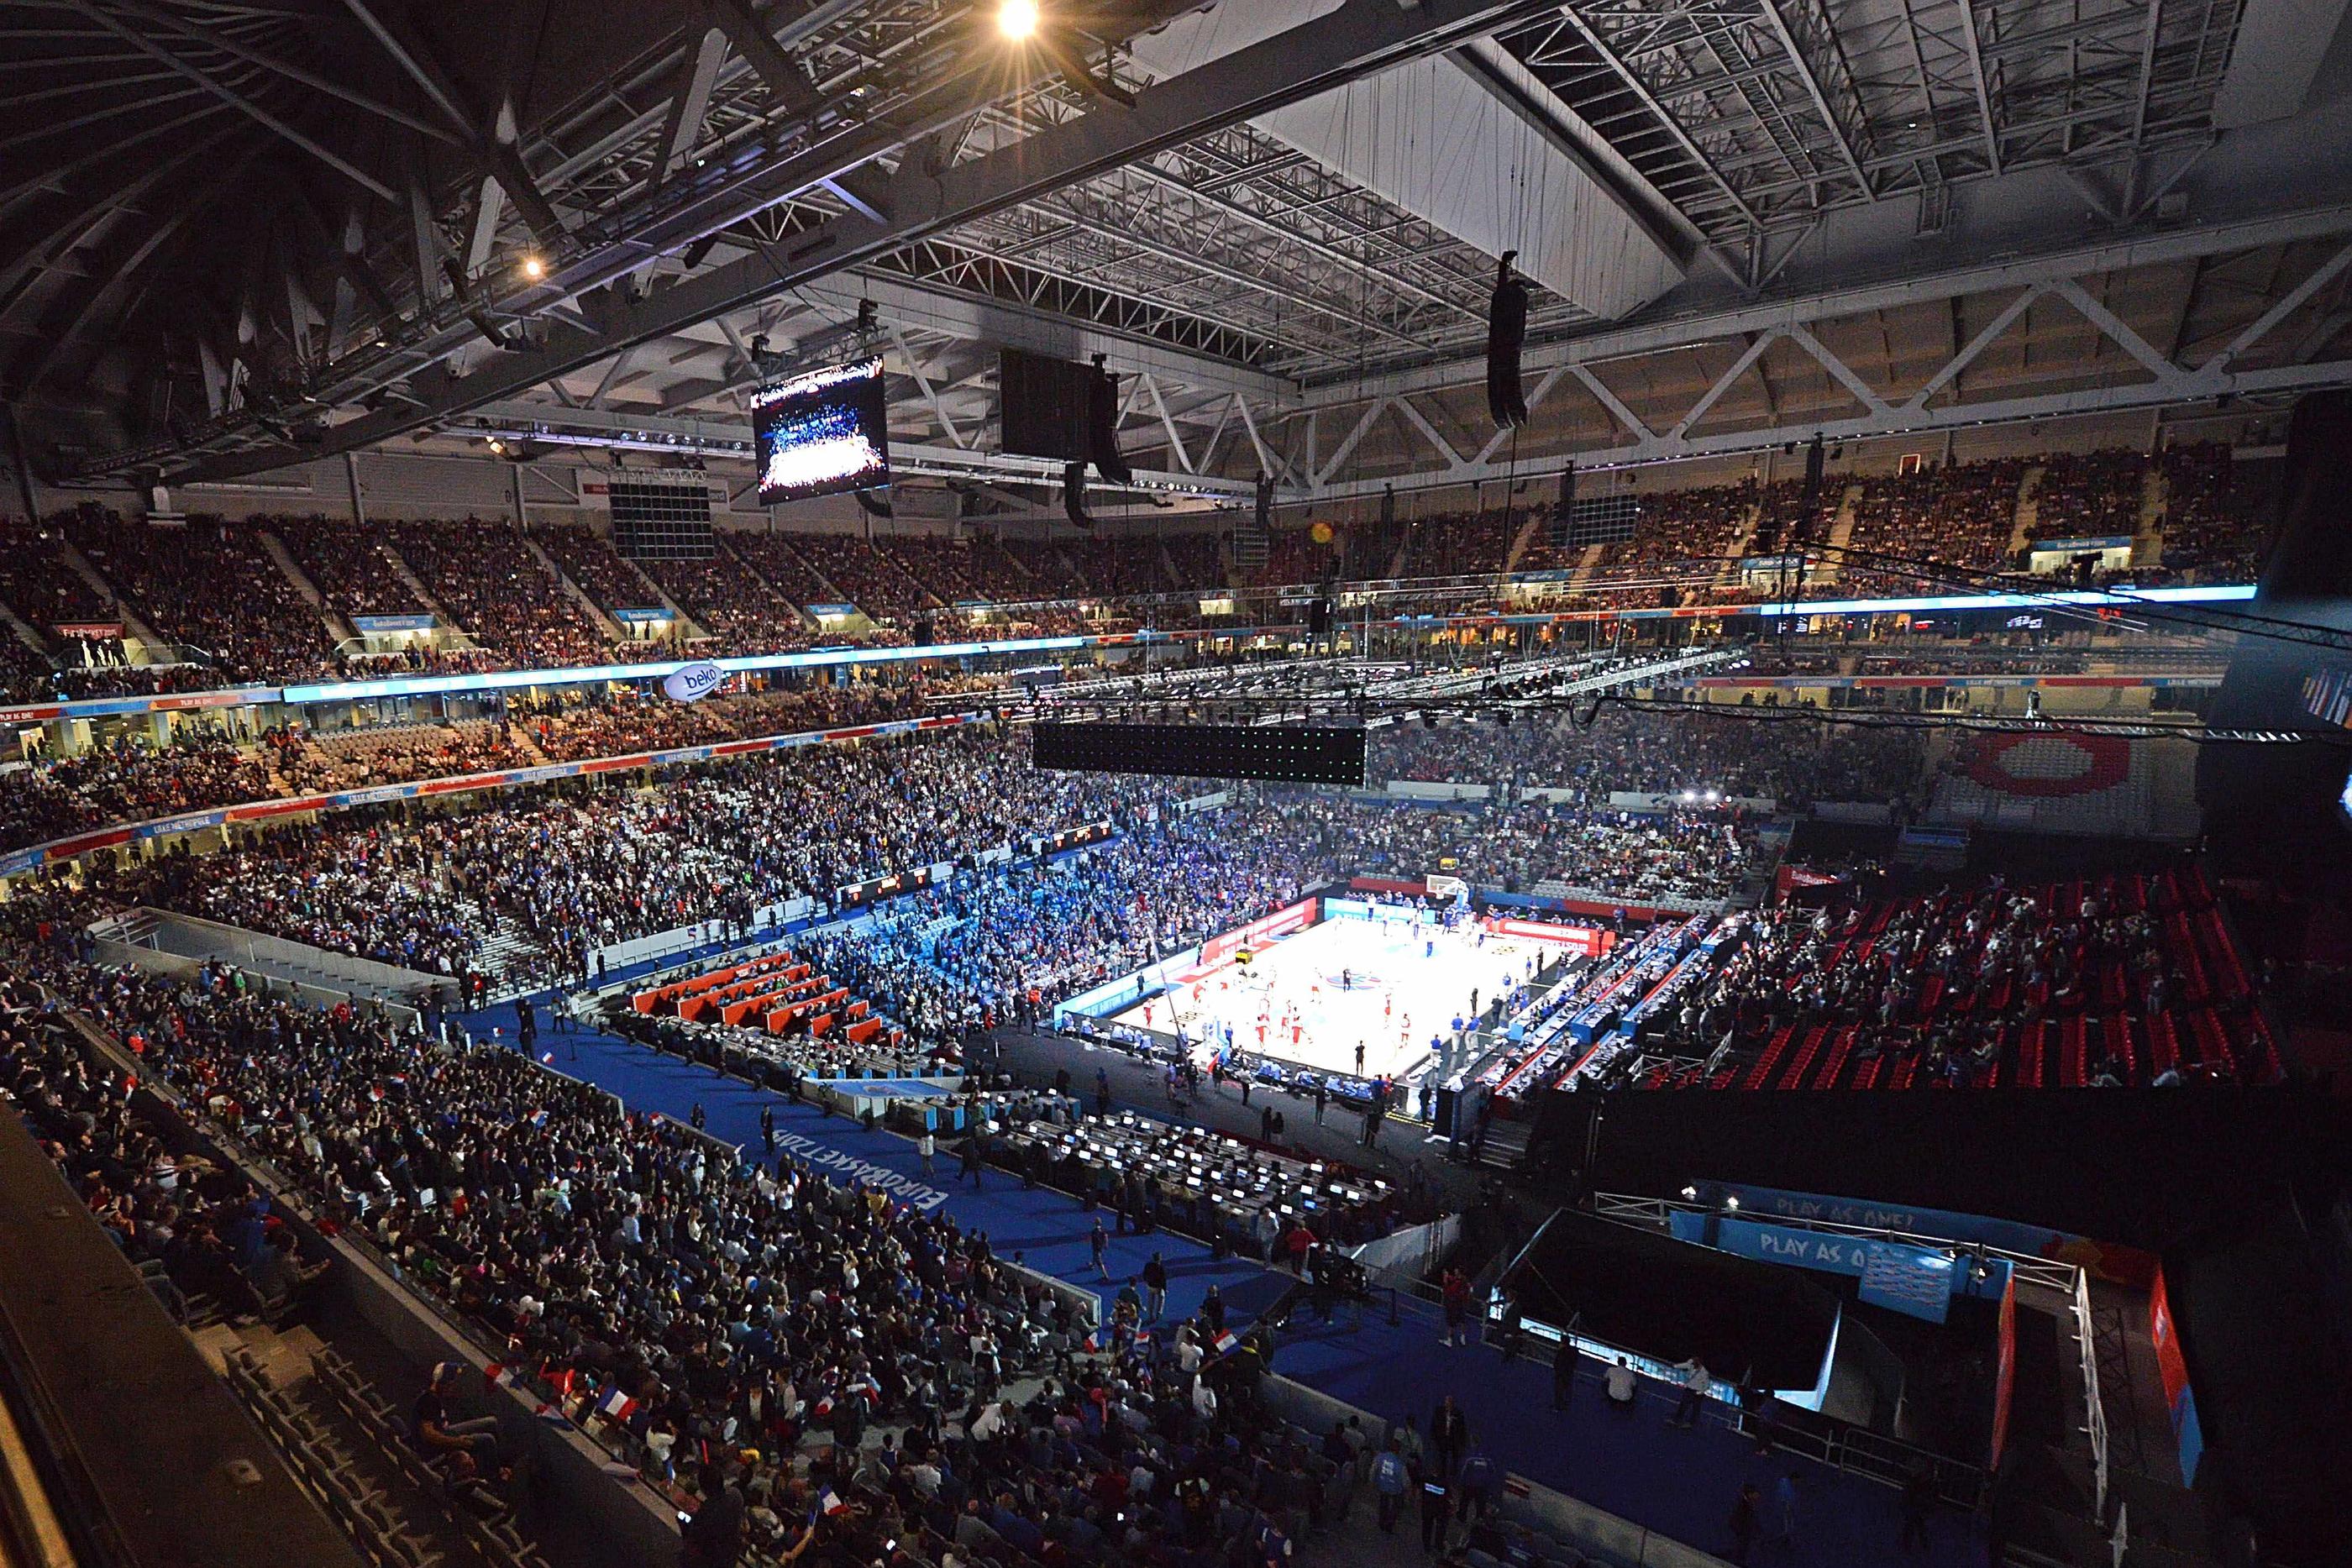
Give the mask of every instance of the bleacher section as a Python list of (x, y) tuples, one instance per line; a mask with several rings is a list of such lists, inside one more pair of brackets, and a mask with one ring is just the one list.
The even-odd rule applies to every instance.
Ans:
[(377, 535), (320, 517), (269, 519), (268, 526), (311, 583), (335, 610), (349, 614), (400, 614), (419, 612), (425, 608), (415, 591), (402, 578)]
[(615, 554), (608, 539), (583, 527), (561, 527), (536, 530), (530, 538), (553, 560), (561, 570), (608, 615), (623, 610), (659, 609), (659, 597), (633, 567)]
[(641, 564), (647, 574), (730, 653), (796, 647), (806, 643), (806, 622), (794, 607), (782, 601), (734, 554), (724, 549), (705, 559), (649, 560)]
[[(541, 759), (503, 723), (488, 719), (451, 724), (424, 722), (290, 737), (292, 744), (278, 743), (278, 773), (297, 791), (322, 792), (531, 766)], [(269, 793), (265, 789), (240, 799), (258, 799)]]
[(333, 644), (323, 619), (271, 559), (254, 524), (195, 518), (178, 528), (112, 520), (75, 529), (76, 544), (147, 623), (177, 644), (182, 658), (206, 667), (217, 686), (314, 675), (330, 668)]
[(522, 663), (544, 665), (609, 662), (615, 650), (531, 551), (520, 531), (506, 524), (469, 519), (457, 523), (396, 523), (388, 527), (390, 543), (442, 607), (478, 643)]
[(1683, 1023), (1694, 1055), (1714, 1044), (1704, 1067), (1653, 1070), (1643, 1086), (1765, 1089), (2073, 1088), (2206, 1081), (2268, 1085), (2284, 1076), (2277, 1041), (2252, 993), (2247, 972), (2201, 870), (2191, 869), (1891, 900), (1832, 915), (1782, 911), (1766, 918), (1716, 986), (1695, 996)]

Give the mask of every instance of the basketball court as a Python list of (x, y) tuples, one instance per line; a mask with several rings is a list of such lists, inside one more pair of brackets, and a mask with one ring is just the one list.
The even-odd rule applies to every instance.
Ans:
[(1473, 918), (1448, 925), (1417, 919), (1418, 911), (1383, 911), (1378, 917), (1341, 915), (1172, 977), (1169, 991), (1115, 1015), (1115, 1021), (1181, 1035), (1202, 1055), (1228, 1047), (1328, 1072), (1410, 1080), (1429, 1064), (1434, 1048), (1463, 1020), (1528, 976), (1539, 958), (1539, 942), (1492, 934)]

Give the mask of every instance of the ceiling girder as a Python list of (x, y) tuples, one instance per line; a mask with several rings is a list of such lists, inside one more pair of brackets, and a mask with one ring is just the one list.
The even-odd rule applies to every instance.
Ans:
[(1132, 107), (1099, 109), (937, 174), (903, 165), (891, 185), (892, 219), (885, 224), (853, 211), (795, 237), (780, 254), (767, 250), (703, 272), (634, 302), (612, 302), (602, 311), (599, 332), (544, 322), (538, 342), (518, 352), (499, 354), (465, 378), (422, 371), (410, 383), (415, 402), (362, 416), (331, 429), (324, 446), (295, 451), (279, 444), (190, 459), (184, 454), (158, 454), (174, 477), (229, 477), (371, 444), (533, 386), (615, 351), (810, 282), (917, 239), (1061, 188), (1214, 129), (1311, 97), (1358, 78), (1446, 48), (1549, 8), (1544, 0), (1427, 0), (1408, 10), (1389, 0), (1349, 0), (1339, 10), (1144, 90)]
[[(1374, 494), (1382, 488), (1453, 486), (1559, 470), (1571, 460), (1580, 467), (1607, 467), (1765, 450), (1820, 437), (1833, 441), (1942, 431), (1985, 424), (2188, 404), (2201, 401), (2289, 392), (2352, 382), (2352, 361), (2286, 363), (2243, 371), (2231, 369), (2231, 360), (2264, 341), (2294, 311), (2273, 308), (2233, 337), (2227, 350), (2192, 366), (2152, 346), (2074, 276), (2034, 281), (1900, 402), (1879, 393), (1800, 320), (1767, 326), (1664, 433), (1652, 430), (1611, 399), (1613, 410), (1634, 435), (1633, 441), (1507, 465), (1453, 461), (1425, 473), (1387, 471), (1334, 483), (1334, 477), (1383, 408), (1396, 405), (1451, 459), (1455, 455), (1425, 424), (1404, 392), (1383, 394), (1366, 406), (1349, 440), (1318, 474), (1307, 501), (1332, 501)], [(2146, 379), (2046, 394), (1947, 398), (1960, 373), (2040, 298), (2063, 299), (2103, 340), (2146, 371)], [(1864, 406), (1862, 413), (1845, 417), (1784, 418), (1705, 434), (1693, 434), (1710, 410), (1755, 368), (1770, 342), (1793, 338)], [(2344, 241), (2295, 294), (2305, 301), (2352, 264), (2352, 239)], [(1584, 361), (1565, 366), (1600, 397), (1607, 391)]]

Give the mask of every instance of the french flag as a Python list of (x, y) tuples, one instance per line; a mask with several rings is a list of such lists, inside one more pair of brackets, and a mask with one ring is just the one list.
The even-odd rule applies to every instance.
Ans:
[(624, 1424), (638, 1408), (638, 1401), (628, 1396), (617, 1383), (605, 1390), (595, 1404), (597, 1411), (614, 1424)]
[(550, 1403), (541, 1403), (535, 1407), (534, 1415), (541, 1422), (558, 1428), (568, 1428), (572, 1424), (556, 1405)]
[(847, 1505), (829, 1487), (821, 1492), (818, 1500), (821, 1511), (828, 1517), (846, 1511)]
[(485, 1366), (484, 1375), (486, 1388), (492, 1389), (509, 1385), (514, 1380), (515, 1375), (511, 1369), (500, 1364), (494, 1363)]
[(1219, 1334), (1213, 1343), (1214, 1349), (1220, 1355), (1228, 1354), (1237, 1348), (1240, 1342), (1234, 1333), (1229, 1330)]
[(1088, 1332), (1082, 1343), (1082, 1347), (1085, 1352), (1092, 1354), (1099, 1352), (1102, 1347), (1102, 1336), (1098, 1329)]

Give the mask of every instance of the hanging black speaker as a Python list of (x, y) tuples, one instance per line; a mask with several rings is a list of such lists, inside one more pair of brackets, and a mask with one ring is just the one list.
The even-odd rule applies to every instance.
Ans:
[(895, 515), (891, 503), (873, 490), (859, 490), (852, 493), (861, 508), (870, 516), (882, 518), (892, 518)]
[(1380, 520), (1383, 530), (1392, 528), (1396, 520), (1396, 496), (1392, 486), (1384, 486), (1380, 512)]
[(1274, 482), (1269, 476), (1258, 480), (1255, 489), (1255, 519), (1257, 527), (1262, 529), (1270, 529), (1275, 489)]
[(1571, 518), (1576, 494), (1577, 474), (1574, 463), (1570, 461), (1561, 473), (1555, 517), (1564, 524)]
[(1103, 355), (1095, 356), (1095, 373), (1089, 391), (1087, 430), (1087, 455), (1100, 476), (1111, 484), (1132, 484), (1133, 475), (1120, 450), (1118, 436), (1118, 378), (1102, 369)]
[(1821, 503), (1823, 486), (1825, 455), (1823, 439), (1818, 434), (1809, 444), (1801, 501), (1793, 541), (1801, 545), (1805, 542), (1813, 528)]
[(1072, 463), (1066, 465), (1064, 473), (1064, 500), (1066, 516), (1073, 526), (1083, 530), (1093, 530), (1096, 522), (1085, 508), (1085, 464)]
[(1487, 388), (1490, 414), (1498, 428), (1510, 429), (1525, 423), (1528, 413), (1521, 387), (1520, 362), (1528, 308), (1528, 294), (1526, 284), (1512, 275), (1511, 265), (1517, 251), (1505, 252), (1498, 265), (1497, 282), (1490, 298), (1487, 357)]

